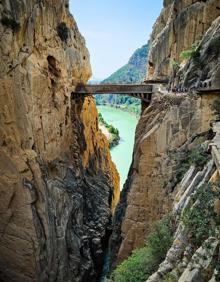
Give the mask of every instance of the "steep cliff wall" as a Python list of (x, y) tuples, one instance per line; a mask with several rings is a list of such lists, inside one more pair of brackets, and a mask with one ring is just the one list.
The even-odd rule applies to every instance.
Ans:
[(143, 112), (137, 127), (134, 150), (133, 161), (130, 170), (129, 176), (116, 211), (115, 220), (115, 229), (111, 240), (112, 250), (112, 259), (117, 263), (122, 261), (130, 255), (133, 249), (143, 246), (146, 237), (149, 233), (154, 222), (169, 212), (172, 208), (174, 190), (176, 185), (180, 179), (181, 164), (189, 150), (197, 144), (206, 138), (210, 127), (210, 119), (213, 119), (210, 103), (205, 100), (198, 97), (189, 97), (185, 95), (178, 96), (170, 94), (156, 97), (153, 101), (151, 105)]
[[(216, 119), (212, 109), (213, 104), (220, 94), (214, 95), (209, 94), (201, 96), (192, 95), (187, 90), (185, 94), (159, 94), (153, 100), (150, 106), (146, 109), (142, 113), (136, 132), (133, 160), (127, 181), (122, 192), (120, 201), (115, 216), (115, 226), (111, 241), (111, 253), (112, 267), (129, 256), (134, 249), (144, 245), (145, 238), (149, 233), (154, 222), (172, 210), (178, 182), (180, 182), (182, 175), (182, 164), (189, 151), (209, 138), (210, 122)], [(211, 81), (214, 88), (219, 86), (219, 63), (220, 55), (218, 47), (214, 47), (212, 53), (209, 52), (212, 39), (219, 38), (219, 1), (212, 0), (204, 1), (193, 1), (176, 0), (172, 1), (164, 1), (164, 8), (154, 26), (151, 39), (151, 47), (149, 57), (147, 79), (168, 78), (177, 85), (191, 89), (199, 85), (203, 80)], [(196, 65), (191, 58), (180, 70), (178, 80), (170, 62), (178, 61), (181, 52), (190, 48), (196, 40), (200, 40), (200, 59), (202, 64)]]
[(0, 4), (0, 55), (1, 59), (0, 72), (0, 227), (0, 281), (95, 281), (102, 267), (104, 250), (111, 231), (111, 218), (119, 193), (119, 178), (108, 151), (106, 140), (98, 129), (97, 112), (92, 98), (74, 98), (74, 87), (79, 83), (86, 83), (91, 74), (88, 52), (74, 20), (68, 11), (68, 1), (60, 0), (47, 1), (29, 0), (31, 1), (3, 0)]
[(207, 31), (204, 36), (194, 53), (194, 57), (187, 61), (175, 74), (172, 79), (172, 83), (176, 88), (183, 89), (192, 90), (196, 88), (210, 88), (219, 89), (220, 87), (220, 32), (220, 15), (213, 23)]
[(206, 163), (202, 170), (198, 171), (196, 166), (192, 165), (186, 173), (179, 185), (176, 186), (177, 193), (174, 198), (174, 203), (172, 211), (173, 218), (175, 222), (176, 227), (171, 248), (167, 252), (165, 260), (160, 265), (157, 271), (148, 278), (147, 282), (175, 281), (182, 282), (204, 281), (205, 282), (218, 282), (220, 278), (219, 264), (220, 266), (220, 239), (219, 235), (220, 221), (220, 215), (219, 204), (220, 200), (219, 169), (219, 158), (220, 154), (219, 147), (220, 122), (215, 122), (214, 127), (215, 138), (210, 141), (205, 141), (202, 145), (204, 149), (209, 144), (212, 157), (207, 155)]
[(151, 49), (149, 54), (147, 79), (168, 78), (173, 72), (173, 64), (180, 61), (180, 55), (182, 51), (190, 49), (193, 43), (202, 40), (203, 36), (213, 22), (220, 14), (220, 5), (219, 0), (209, 0), (205, 1), (195, 0), (169, 0), (164, 2), (164, 7), (153, 28), (151, 39)]

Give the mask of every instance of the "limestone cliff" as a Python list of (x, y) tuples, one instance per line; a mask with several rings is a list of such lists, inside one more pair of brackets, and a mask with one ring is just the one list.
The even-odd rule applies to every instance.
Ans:
[(136, 130), (136, 136), (134, 148), (133, 162), (131, 166), (129, 176), (116, 211), (115, 220), (115, 229), (111, 241), (113, 252), (113, 260), (120, 262), (129, 256), (133, 249), (143, 246), (145, 239), (151, 228), (153, 223), (171, 210), (173, 201), (173, 192), (179, 180), (178, 172), (181, 168), (181, 163), (194, 143), (200, 142), (207, 136), (209, 129), (209, 123), (213, 116), (209, 103), (207, 102), (209, 98), (189, 97), (185, 95), (178, 96), (170, 94), (156, 97), (153, 101), (151, 105), (143, 112)]
[(181, 68), (177, 71), (171, 80), (173, 85), (181, 90), (187, 89), (187, 91), (200, 88), (210, 88), (219, 89), (220, 87), (220, 32), (220, 15), (213, 23), (207, 31), (198, 46), (196, 51), (194, 53), (194, 58), (192, 58), (184, 64), (182, 64)]
[(151, 47), (149, 55), (147, 77), (148, 79), (165, 78), (169, 78), (172, 73), (173, 75), (173, 65), (180, 60), (180, 55), (182, 51), (190, 49), (193, 43), (201, 41), (205, 33), (209, 28), (213, 22), (220, 14), (220, 5), (219, 0), (209, 0), (205, 1), (195, 0), (168, 0), (164, 2), (164, 7), (153, 28), (151, 39)]
[(102, 267), (104, 253), (111, 230), (111, 217), (119, 195), (119, 177), (111, 160), (106, 140), (98, 129), (97, 113), (93, 99), (75, 97), (74, 92), (77, 83), (86, 83), (91, 74), (88, 54), (84, 41), (68, 8), (68, 0), (28, 0), (3, 0), (0, 4), (0, 55), (1, 59), (0, 72), (0, 227), (0, 281), (96, 281)]
[(175, 220), (176, 227), (172, 246), (168, 251), (165, 259), (160, 265), (157, 271), (148, 278), (146, 282), (174, 281), (183, 282), (204, 281), (215, 282), (219, 281), (220, 277), (219, 264), (220, 266), (220, 239), (219, 235), (220, 221), (220, 212), (219, 208), (220, 198), (219, 171), (220, 149), (219, 145), (220, 123), (216, 122), (213, 127), (215, 137), (210, 141), (206, 140), (202, 145), (205, 149), (209, 143), (211, 155), (207, 155), (203, 169), (198, 171), (198, 165), (192, 165), (186, 173), (181, 181), (176, 187), (174, 202), (172, 213)]
[[(177, 86), (186, 88), (183, 94), (159, 94), (155, 96), (149, 107), (143, 110), (136, 132), (133, 160), (127, 181), (122, 192), (120, 201), (116, 211), (114, 231), (111, 240), (111, 253), (112, 267), (127, 258), (135, 248), (143, 246), (146, 237), (152, 228), (153, 223), (172, 210), (174, 201), (182, 175), (182, 164), (188, 153), (194, 148), (210, 138), (210, 123), (217, 118), (213, 112), (213, 104), (220, 94), (189, 95), (189, 91), (204, 82), (209, 83), (214, 87), (219, 87), (219, 63), (220, 55), (218, 47), (214, 46), (210, 55), (210, 48), (213, 44), (213, 38), (219, 38), (219, 20), (220, 12), (218, 0), (199, 1), (169, 0), (164, 2), (164, 7), (153, 28), (148, 65), (147, 79), (169, 78), (170, 82)], [(171, 62), (179, 61), (180, 53), (189, 48), (196, 40), (200, 40), (199, 55), (201, 64), (195, 64), (191, 59), (182, 66), (178, 73), (174, 72)]]

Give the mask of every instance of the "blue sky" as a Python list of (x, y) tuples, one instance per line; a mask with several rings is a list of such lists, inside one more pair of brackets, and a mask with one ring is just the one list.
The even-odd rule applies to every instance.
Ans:
[(70, 0), (70, 9), (77, 23), (81, 33), (85, 37), (87, 46), (90, 53), (90, 57), (93, 73), (93, 77), (103, 79), (107, 77), (127, 62), (129, 58), (136, 49), (147, 43), (154, 23), (159, 14), (162, 7), (163, 0), (101, 0)]

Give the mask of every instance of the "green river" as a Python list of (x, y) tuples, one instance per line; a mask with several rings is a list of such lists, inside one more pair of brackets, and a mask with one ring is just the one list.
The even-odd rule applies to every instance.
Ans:
[(135, 116), (127, 112), (108, 106), (97, 106), (99, 112), (100, 112), (107, 123), (111, 124), (119, 130), (119, 134), (121, 139), (119, 145), (111, 149), (111, 155), (113, 161), (116, 165), (120, 175), (120, 183), (121, 189), (127, 177), (128, 172), (132, 159), (133, 148), (134, 142), (135, 131), (138, 120)]

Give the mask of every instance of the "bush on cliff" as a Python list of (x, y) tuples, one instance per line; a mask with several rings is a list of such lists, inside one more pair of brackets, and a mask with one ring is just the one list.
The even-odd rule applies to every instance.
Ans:
[(191, 242), (196, 248), (200, 246), (205, 240), (211, 236), (215, 236), (216, 229), (220, 229), (220, 216), (215, 213), (214, 208), (214, 203), (216, 199), (220, 198), (219, 185), (219, 183), (216, 187), (212, 184), (206, 183), (199, 188), (192, 198), (191, 206), (186, 209), (183, 213), (182, 218), (183, 223), (188, 233), (189, 238)]
[(116, 282), (143, 282), (158, 268), (159, 264), (163, 261), (165, 257), (167, 252), (171, 245), (173, 240), (172, 233), (172, 228), (171, 217), (166, 217), (154, 225), (153, 230), (147, 238), (145, 247), (135, 250), (130, 257), (117, 267), (117, 269), (112, 273), (111, 281)]
[(208, 155), (204, 146), (200, 146), (196, 148), (188, 152), (188, 153), (186, 157), (182, 162), (179, 168), (178, 169), (176, 176), (177, 183), (179, 183), (182, 179), (186, 172), (187, 172), (191, 165), (193, 165), (199, 169), (199, 170), (203, 169), (204, 166), (207, 162), (209, 158), (208, 159)]
[(191, 49), (182, 51), (180, 54), (180, 59), (183, 60), (187, 60), (192, 59), (193, 63), (195, 64), (199, 64), (200, 62), (200, 53), (199, 42), (195, 42), (194, 44), (193, 42)]

